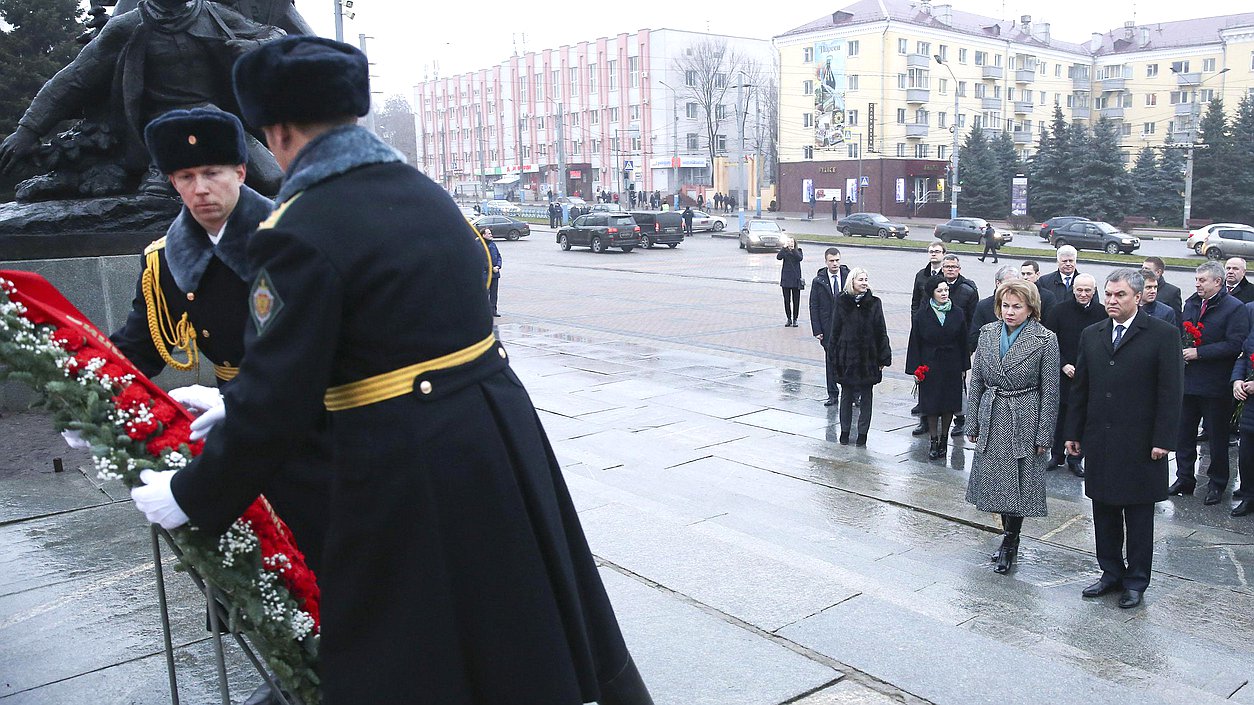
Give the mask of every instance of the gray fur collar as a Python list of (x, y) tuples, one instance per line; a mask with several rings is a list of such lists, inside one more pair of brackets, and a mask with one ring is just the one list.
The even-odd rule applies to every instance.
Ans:
[(251, 279), (246, 250), (249, 239), (261, 222), (271, 214), (274, 203), (245, 185), (241, 187), (240, 199), (227, 222), (224, 234), (216, 247), (211, 242), (205, 230), (192, 216), (185, 205), (167, 230), (165, 252), (167, 265), (178, 287), (185, 292), (196, 291), (201, 279), (215, 255), (244, 281)]
[(356, 125), (348, 125), (333, 129), (318, 136), (303, 147), (289, 166), (287, 177), (278, 195), (277, 203), (281, 204), (298, 194), (319, 183), (359, 167), (367, 165), (405, 161), (405, 157), (366, 129)]

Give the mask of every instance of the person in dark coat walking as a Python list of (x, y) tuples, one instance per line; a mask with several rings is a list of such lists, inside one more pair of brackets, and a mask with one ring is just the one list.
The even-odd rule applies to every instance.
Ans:
[(812, 283), (808, 304), (813, 335), (822, 345), (824, 352), (827, 392), (826, 406), (836, 405), (839, 401), (839, 388), (830, 358), (827, 354), (828, 341), (826, 335), (831, 328), (837, 298), (843, 290), (849, 276), (849, 268), (841, 263), (841, 254), (838, 248), (828, 248), (824, 253), (825, 267), (819, 269)]
[(500, 317), (497, 306), (498, 296), (498, 289), (502, 263), (502, 259), (490, 228), (485, 228), (481, 233), (483, 241), (489, 253), (489, 257), (484, 266), (484, 277), (493, 316)]
[[(935, 278), (928, 282), (929, 303), (917, 312), (912, 323), (906, 356), (905, 371), (916, 376), (919, 413), (928, 420), (930, 440), (929, 459), (943, 458), (947, 450), (947, 441), (951, 423), (955, 414), (961, 413), (963, 401), (963, 375), (970, 367), (970, 357), (966, 349), (968, 323), (961, 309), (954, 306), (949, 297), (949, 286), (943, 279)], [(921, 367), (926, 367), (919, 381)]]
[(855, 202), (852, 193), (846, 197), (845, 202), (845, 215), (846, 217), (850, 216), (852, 212), (852, 208)]
[(839, 208), (840, 200), (837, 198), (831, 198), (831, 212), (833, 221), (837, 221), (839, 218)]
[(206, 440), (204, 452), (182, 470), (154, 475), (150, 484), (132, 491), (151, 519), (170, 514), (167, 524), (187, 523), (216, 535), (232, 524), (287, 455), (328, 412), (334, 480), (321, 584), (320, 678), (325, 702), (487, 703), (653, 703), (628, 652), (562, 475), (532, 404), (494, 333), (480, 274), (486, 253), (446, 192), (356, 121), (370, 106), (367, 59), (357, 48), (320, 37), (292, 37), (269, 43), (241, 58), (234, 71), (238, 99), (249, 123), (260, 128), (287, 175), (276, 210), (250, 242), (252, 332), (238, 377), (226, 393), (227, 415)]
[(1118, 607), (1131, 608), (1140, 604), (1150, 580), (1153, 552), (1154, 503), (1167, 499), (1168, 453), (1178, 445), (1183, 371), (1177, 331), (1168, 324), (1137, 312), (1142, 277), (1135, 269), (1117, 269), (1108, 276), (1105, 287), (1107, 320), (1085, 329), (1081, 335), (1078, 360), (1064, 433), (1069, 452), (1088, 456), (1085, 494), (1092, 500), (1096, 556), (1103, 573), (1098, 581), (1081, 591), (1084, 597), (1095, 597), (1122, 589)]
[(1238, 257), (1234, 257), (1227, 259), (1224, 266), (1225, 274), (1225, 286), (1229, 294), (1244, 304), (1254, 301), (1254, 286), (1246, 278), (1247, 264), (1245, 259)]
[(1182, 354), (1185, 364), (1179, 438), (1177, 442), (1176, 479), (1168, 490), (1171, 495), (1192, 495), (1196, 487), (1195, 465), (1198, 457), (1196, 437), (1200, 420), (1209, 432), (1210, 464), (1207, 471), (1209, 481), (1204, 503), (1211, 506), (1221, 501), (1230, 477), (1228, 441), (1233, 399), (1230, 375), (1250, 328), (1250, 319), (1242, 304), (1229, 294), (1223, 284), (1225, 271), (1217, 262), (1207, 262), (1196, 268), (1196, 293), (1185, 300), (1184, 321), (1201, 327), (1201, 343), (1185, 347)]
[(1143, 265), (1143, 269), (1148, 269), (1154, 272), (1158, 277), (1159, 282), (1157, 300), (1172, 308), (1179, 314), (1183, 314), (1183, 302), (1182, 289), (1168, 282), (1165, 277), (1165, 263), (1160, 257), (1152, 256), (1146, 258)]
[(996, 573), (1007, 573), (1016, 559), (1023, 518), (1046, 516), (1045, 455), (1054, 434), (1058, 406), (1059, 356), (1056, 336), (1039, 322), (1039, 297), (1033, 284), (1016, 279), (1005, 282), (996, 292), (995, 300), (1000, 322), (987, 324), (981, 330), (978, 348), (972, 362), (967, 407), (970, 424), (966, 433), (975, 450), (965, 499), (982, 511), (1000, 514), (1004, 530), (1002, 543), (994, 559)]
[[(995, 296), (990, 296), (980, 300), (975, 309), (974, 319), (968, 323), (968, 335), (967, 342), (970, 353), (974, 353), (978, 345), (979, 331), (985, 325), (998, 319), (995, 309)], [(995, 276), (994, 293), (1003, 282), (1021, 278), (1018, 269), (1011, 265), (997, 269)]]
[(979, 259), (982, 263), (990, 253), (994, 258), (994, 263), (998, 263), (998, 250), (1001, 245), (1002, 238), (991, 223), (987, 223), (981, 236), (981, 242), (983, 246), (983, 251)]
[(1054, 306), (1058, 301), (1052, 291), (1038, 285), (1040, 267), (1038, 262), (1034, 260), (1024, 260), (1020, 266), (1020, 277), (1027, 281), (1037, 284), (1038, 292), (1041, 299), (1041, 308), (1042, 310), (1041, 321), (1044, 322), (1048, 320)]
[(800, 293), (805, 286), (800, 264), (804, 257), (802, 249), (796, 245), (796, 241), (790, 239), (786, 245), (777, 254), (777, 259), (784, 261), (781, 267), (780, 284), (783, 293), (784, 305), (787, 318), (785, 327), (797, 327), (797, 321), (799, 313)]
[(1053, 442), (1048, 469), (1060, 467), (1065, 463), (1070, 471), (1078, 477), (1084, 477), (1083, 455), (1065, 453), (1065, 437), (1062, 430), (1065, 426), (1070, 390), (1078, 359), (1080, 334), (1087, 327), (1105, 320), (1105, 311), (1094, 301), (1096, 281), (1090, 274), (1076, 275), (1068, 298), (1056, 305), (1045, 325), (1055, 333), (1059, 342), (1061, 375), (1060, 384), (1058, 431)]
[(683, 229), (685, 236), (691, 236), (693, 233), (693, 227), (694, 213), (691, 207), (687, 205), (681, 215)]
[(864, 269), (856, 267), (851, 270), (844, 290), (837, 299), (830, 332), (828, 349), (841, 390), (839, 419), (841, 427), (839, 438), (840, 444), (848, 444), (851, 431), (853, 403), (858, 400), (859, 410), (856, 443), (859, 447), (866, 445), (873, 408), (873, 387), (882, 381), (882, 370), (892, 365), (892, 354), (881, 300), (871, 292), (868, 274)]

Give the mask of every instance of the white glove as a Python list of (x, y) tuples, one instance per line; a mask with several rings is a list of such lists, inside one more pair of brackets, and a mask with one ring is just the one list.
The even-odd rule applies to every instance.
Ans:
[(222, 404), (222, 397), (218, 389), (199, 385), (190, 386), (171, 389), (168, 393), (171, 398), (189, 409), (199, 412), (204, 412)]
[(210, 408), (192, 421), (191, 426), (190, 440), (194, 442), (203, 439), (208, 435), (215, 425), (224, 419), (226, 414), (226, 409), (224, 404), (218, 404), (220, 405)]
[(82, 450), (86, 450), (91, 448), (91, 444), (84, 439), (80, 431), (72, 430), (68, 430), (60, 433), (64, 440), (71, 449)]
[(173, 495), (170, 485), (172, 478), (177, 471), (163, 471), (143, 470), (140, 475), (140, 479), (145, 485), (131, 489), (131, 496), (137, 507), (151, 523), (158, 524), (166, 529), (172, 529), (187, 523), (190, 519), (179, 506)]

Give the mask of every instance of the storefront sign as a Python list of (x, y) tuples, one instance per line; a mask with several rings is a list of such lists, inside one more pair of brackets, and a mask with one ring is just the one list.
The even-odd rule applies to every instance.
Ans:
[(869, 102), (867, 112), (867, 152), (875, 152), (874, 144), (875, 134), (875, 104)]
[(816, 66), (816, 82), (814, 90), (815, 146), (819, 148), (831, 148), (844, 143), (846, 74), (845, 65), (847, 50), (843, 39), (818, 41), (813, 49)]
[(900, 177), (895, 180), (895, 201), (898, 203), (906, 203), (906, 182), (905, 178), (900, 178)]
[(669, 157), (654, 158), (649, 160), (649, 169), (687, 168), (709, 168), (709, 157), (682, 156), (673, 158)]

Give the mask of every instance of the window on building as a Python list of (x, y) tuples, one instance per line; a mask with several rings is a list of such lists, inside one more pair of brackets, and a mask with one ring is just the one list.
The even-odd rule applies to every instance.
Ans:
[(714, 73), (714, 86), (717, 88), (722, 88), (726, 87), (727, 83), (727, 78), (726, 74), (722, 73)]
[(941, 160), (948, 160), (948, 155), (947, 146), (943, 145), (937, 145), (937, 158)]
[(693, 70), (685, 71), (685, 85), (691, 87), (697, 86), (698, 80), (698, 72)]
[(908, 53), (908, 40), (904, 38), (898, 38), (898, 54), (904, 55)]
[(1146, 135), (1150, 135), (1155, 134), (1156, 124), (1153, 122), (1144, 122), (1143, 127), (1142, 134)]
[(1047, 62), (1042, 61), (1038, 65), (1038, 71), (1039, 75), (1044, 76), (1047, 74)]
[(572, 97), (578, 94), (579, 72), (578, 67), (571, 67), (568, 69), (569, 87), (569, 93)]
[(1202, 71), (1208, 73), (1216, 71), (1216, 59), (1212, 58), (1203, 59)]
[(1173, 105), (1187, 103), (1189, 102), (1189, 91), (1170, 91), (1170, 104)]
[(1172, 71), (1176, 73), (1189, 73), (1189, 60), (1183, 60), (1181, 61), (1176, 61), (1171, 64)]
[(847, 89), (850, 91), (854, 91), (859, 90), (859, 84), (860, 82), (859, 75), (847, 75)]
[[(1038, 91), (1039, 99), (1038, 104), (1042, 105), (1046, 104), (1046, 91)], [(1055, 93), (1055, 102), (1058, 102), (1059, 98), (1059, 94)], [(1030, 92), (1028, 92), (1029, 96), (1030, 98)]]
[(1120, 134), (1123, 136), (1130, 136), (1132, 133), (1132, 124), (1124, 122), (1120, 126)]
[(590, 145), (591, 153), (600, 153), (602, 145), (602, 140), (598, 139), (594, 139), (590, 141)]
[(974, 97), (978, 98), (982, 98), (986, 97), (987, 91), (987, 85), (982, 83), (977, 83), (974, 87)]
[(698, 104), (694, 102), (688, 102), (686, 105), (686, 117), (692, 119), (698, 118), (700, 114), (699, 111), (700, 109)]
[(959, 97), (965, 97), (967, 94), (967, 83), (964, 81), (958, 81), (956, 85), (956, 95)]
[(981, 128), (984, 124), (982, 115), (976, 113), (973, 117), (973, 126), (976, 128)]
[(1198, 97), (1199, 102), (1204, 103), (1209, 103), (1214, 99), (1215, 93), (1214, 89), (1207, 88), (1199, 90)]
[(914, 154), (915, 158), (928, 158), (930, 155), (930, 145), (923, 143), (915, 144), (915, 152)]
[(699, 150), (699, 139), (697, 133), (687, 133), (686, 138), (686, 149), (692, 151)]
[(536, 102), (544, 100), (544, 88), (543, 75), (539, 73), (534, 75), (535, 97)]
[(847, 142), (847, 156), (850, 158), (860, 158), (860, 144), (856, 142)]
[(803, 47), (803, 63), (813, 63), (814, 59), (814, 47)]
[(814, 80), (804, 80), (803, 83), (803, 94), (808, 95), (812, 95), (814, 87)]
[(590, 110), (589, 113), (589, 125), (600, 125), (600, 110)]
[(808, 160), (814, 158), (814, 146), (805, 146), (803, 149), (803, 158)]
[(930, 88), (929, 73), (928, 69), (912, 68), (908, 70), (908, 88), (926, 89)]
[(901, 157), (907, 156), (907, 147), (909, 146), (904, 143), (897, 143), (896, 148), (896, 156)]
[(859, 55), (860, 48), (860, 44), (859, 40), (851, 40), (847, 42), (848, 54), (851, 57)]
[(968, 50), (965, 48), (958, 48), (958, 62), (962, 64), (967, 63), (968, 59)]
[(528, 160), (531, 156), (531, 146), (524, 146), (522, 149), (523, 157)]
[(641, 115), (641, 109), (639, 105), (630, 105), (629, 108), (629, 119), (634, 121), (640, 119)]
[(638, 152), (642, 151), (642, 146), (643, 140), (641, 136), (634, 136), (630, 138), (631, 151)]
[(538, 155), (541, 157), (547, 157), (547, 144), (541, 144), (538, 148)]
[(1158, 64), (1146, 64), (1146, 77), (1156, 77), (1158, 74)]
[(921, 40), (916, 42), (916, 54), (918, 54), (931, 57), (931, 46), (930, 42), (922, 41)]
[[(1007, 100), (1012, 102), (1015, 101), (1015, 87), (1007, 87)], [(1028, 97), (1030, 100), (1030, 93)]]
[(948, 128), (948, 123), (947, 112), (938, 112), (938, 117), (937, 126), (940, 128)]
[(1061, 64), (1056, 64), (1054, 74), (1056, 79), (1062, 77), (1062, 68), (1063, 68)]
[(993, 97), (997, 99), (1001, 99), (1001, 88), (1002, 88), (1000, 84), (994, 84), (993, 89)]
[(727, 152), (727, 138), (725, 134), (717, 134), (715, 141), (715, 147), (716, 151), (721, 152)]
[(948, 95), (948, 79), (944, 78), (938, 78), (938, 92), (943, 95)]
[(846, 117), (846, 125), (851, 126), (858, 126), (859, 122), (858, 121), (859, 119), (858, 110), (848, 110)]
[(1126, 93), (1122, 95), (1121, 106), (1125, 108), (1133, 107), (1133, 95), (1130, 93)]
[(904, 89), (907, 87), (908, 75), (903, 73), (897, 75), (897, 89)]
[(814, 117), (812, 113), (807, 112), (803, 114), (803, 128), (809, 128), (813, 127), (813, 117)]
[(611, 60), (607, 62), (607, 69), (608, 73), (607, 78), (607, 88), (611, 91), (617, 90), (618, 85), (617, 74), (617, 60)]
[(727, 107), (723, 104), (719, 104), (715, 106), (714, 115), (715, 119), (720, 121), (726, 119), (728, 116), (728, 112)]
[(519, 94), (521, 102), (528, 102), (528, 77), (524, 76), (519, 76)]
[(964, 129), (966, 126), (966, 115), (962, 113), (958, 113), (955, 118), (956, 122), (957, 129)]
[[(1253, 72), (1254, 70), (1254, 51), (1251, 52), (1250, 61), (1250, 68)], [(1250, 90), (1254, 91), (1254, 88)]]
[(937, 48), (937, 53), (943, 61), (948, 61), (948, 49), (947, 45), (941, 44)]
[(979, 51), (975, 51), (975, 65), (980, 66), (986, 65), (988, 56), (987, 52)]
[(925, 125), (929, 124), (929, 115), (927, 110), (923, 109), (917, 109), (915, 116), (915, 125)]
[(574, 155), (580, 155), (582, 150), (582, 142), (577, 140), (571, 142), (571, 153)]
[(634, 88), (639, 86), (640, 71), (639, 70), (639, 57), (632, 56), (628, 58), (629, 86)]
[(619, 107), (610, 107), (607, 111), (607, 120), (612, 123), (616, 123), (619, 122)]
[(610, 148), (612, 153), (617, 153), (620, 151), (619, 148), (620, 143), (619, 141), (619, 137), (616, 135), (610, 138)]
[(535, 121), (536, 127), (539, 131), (545, 129), (545, 123), (544, 116), (536, 116)]
[(590, 63), (588, 66), (588, 78), (589, 94), (593, 94), (597, 92), (597, 72), (598, 66), (594, 63)]
[(898, 108), (896, 114), (896, 120), (897, 124), (906, 124), (906, 108)]

